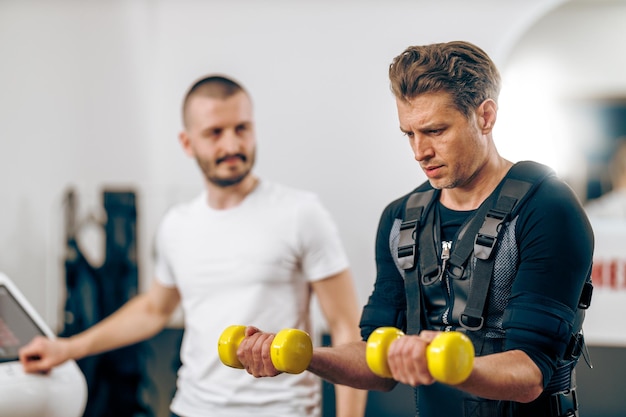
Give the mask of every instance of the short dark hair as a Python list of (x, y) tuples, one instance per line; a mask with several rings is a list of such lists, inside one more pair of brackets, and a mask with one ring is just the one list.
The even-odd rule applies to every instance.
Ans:
[(198, 95), (206, 97), (221, 99), (226, 99), (240, 92), (248, 94), (244, 87), (238, 82), (231, 78), (221, 75), (213, 75), (205, 76), (194, 83), (188, 90), (184, 97), (182, 109), (182, 116), (183, 122), (186, 126), (186, 111), (191, 97)]
[(486, 99), (492, 99), (497, 103), (501, 81), (499, 71), (488, 55), (480, 48), (468, 42), (460, 41), (419, 46), (410, 46), (393, 60), (389, 68), (389, 76), (391, 84), (391, 89), (396, 98), (408, 101), (423, 93), (444, 91), (450, 94), (457, 109), (467, 117)]

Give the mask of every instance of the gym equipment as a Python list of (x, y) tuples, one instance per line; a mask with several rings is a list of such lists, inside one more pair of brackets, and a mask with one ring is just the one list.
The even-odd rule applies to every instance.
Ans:
[[(436, 380), (451, 385), (456, 385), (466, 380), (473, 369), (474, 349), (472, 342), (465, 334), (454, 331), (440, 333), (427, 347), (426, 354), (429, 371)], [(376, 375), (386, 378), (393, 378), (387, 362), (388, 350), (392, 342), (405, 335), (402, 331), (393, 327), (382, 327), (375, 330), (368, 339), (366, 347), (366, 360), (369, 367)]]
[[(103, 190), (101, 196), (104, 216), (91, 214), (84, 217), (78, 217), (78, 193), (71, 187), (66, 193), (64, 202), (66, 251), (65, 258), (65, 274), (66, 292), (64, 326), (59, 337), (70, 337), (89, 328), (117, 310), (139, 291), (136, 193), (132, 190)], [(141, 342), (110, 351), (88, 356), (76, 361), (85, 377), (88, 389), (88, 399), (83, 417), (104, 417), (109, 416), (124, 417), (153, 416), (154, 412), (147, 400), (147, 394), (154, 391), (145, 358), (151, 353), (147, 349), (147, 342)], [(81, 229), (86, 226), (94, 226), (104, 231), (104, 262), (99, 266), (92, 265), (84, 253), (79, 240)]]
[(53, 369), (48, 374), (26, 374), (18, 357), (18, 350), (31, 341), (33, 337), (39, 335), (51, 338), (56, 337), (6, 274), (0, 273), (0, 414), (4, 417), (78, 417), (82, 415), (87, 401), (87, 386), (84, 376), (75, 362), (71, 360)]
[[(280, 371), (292, 374), (298, 374), (306, 370), (311, 360), (313, 352), (312, 342), (309, 334), (301, 330), (295, 329), (283, 329), (276, 334), (272, 342), (270, 353), (272, 362), (275, 368)], [(232, 368), (243, 369), (243, 366), (237, 357), (237, 350), (241, 342), (245, 337), (245, 332), (246, 326), (242, 325), (231, 325), (224, 330), (218, 341), (218, 352), (221, 362)]]

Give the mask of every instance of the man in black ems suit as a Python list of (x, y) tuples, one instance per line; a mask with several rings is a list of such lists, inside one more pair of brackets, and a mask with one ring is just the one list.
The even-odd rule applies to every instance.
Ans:
[[(514, 164), (499, 155), (491, 135), (497, 117), (500, 77), (496, 66), (483, 50), (465, 41), (409, 47), (392, 61), (389, 70), (392, 91), (396, 99), (401, 131), (407, 136), (415, 157), (429, 180), (418, 188), (388, 205), (382, 214), (376, 240), (377, 275), (373, 291), (363, 311), (360, 325), (363, 341), (334, 348), (316, 348), (308, 370), (334, 383), (365, 389), (390, 390), (399, 382), (416, 387), (416, 414), (423, 417), (548, 416), (577, 416), (574, 368), (584, 348), (582, 321), (590, 300), (593, 234), (585, 213), (573, 191), (547, 167), (530, 161)], [(454, 387), (435, 381), (426, 364), (425, 349), (439, 331), (462, 330), (472, 341), (477, 355), (470, 377)], [(365, 360), (366, 340), (376, 327), (396, 326), (408, 334), (390, 344), (387, 360), (393, 378), (381, 378), (371, 373)], [(261, 333), (249, 337), (249, 348), (240, 350), (240, 359), (254, 376), (270, 376), (276, 373), (270, 362), (261, 358)]]

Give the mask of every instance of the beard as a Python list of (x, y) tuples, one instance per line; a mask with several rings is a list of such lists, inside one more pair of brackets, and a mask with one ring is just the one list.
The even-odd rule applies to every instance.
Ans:
[(429, 182), (431, 186), (435, 189), (440, 189), (438, 190), (456, 188), (460, 183), (460, 181), (456, 179), (452, 179), (444, 181), (445, 180), (435, 180), (429, 179)]
[(243, 163), (243, 169), (228, 176), (221, 176), (216, 173), (218, 165), (224, 161), (226, 157), (220, 158), (214, 161), (203, 160), (198, 157), (196, 159), (197, 164), (203, 173), (207, 181), (221, 188), (225, 188), (239, 184), (241, 182), (250, 174), (255, 161), (255, 153), (253, 152), (248, 156), (243, 154), (229, 155), (228, 157), (238, 157)]

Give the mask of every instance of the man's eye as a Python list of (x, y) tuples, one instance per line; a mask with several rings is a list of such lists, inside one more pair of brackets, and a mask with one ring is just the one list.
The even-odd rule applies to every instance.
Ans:
[(213, 139), (217, 138), (221, 135), (222, 131), (221, 129), (209, 129), (204, 132), (203, 136), (207, 138)]

